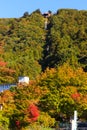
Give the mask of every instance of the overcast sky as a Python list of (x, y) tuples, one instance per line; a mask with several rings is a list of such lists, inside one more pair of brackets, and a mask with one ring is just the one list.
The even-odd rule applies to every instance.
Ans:
[(50, 10), (54, 13), (57, 13), (55, 12), (59, 9), (67, 8), (71, 9), (86, 10), (87, 10), (87, 0), (0, 0), (0, 18), (17, 18), (23, 16), (24, 12), (29, 12), (29, 14), (36, 10), (36, 9), (40, 9), (42, 13), (47, 12), (49, 10)]

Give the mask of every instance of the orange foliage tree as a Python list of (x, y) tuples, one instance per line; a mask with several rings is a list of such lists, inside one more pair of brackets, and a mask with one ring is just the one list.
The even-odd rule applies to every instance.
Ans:
[(12, 127), (17, 127), (18, 130), (23, 128), (24, 127), (25, 127), (30, 124), (36, 122), (40, 114), (39, 115), (39, 110), (38, 106), (37, 106), (42, 93), (42, 91), (38, 85), (37, 87), (35, 81), (31, 81), (29, 85), (26, 86), (25, 84), (25, 86), (19, 85), (11, 90), (14, 94), (13, 98), (14, 98), (15, 107), (13, 115), (11, 117), (11, 127), (14, 128)]
[(0, 83), (10, 83), (14, 82), (13, 74), (15, 73), (15, 70), (12, 69), (8, 67), (8, 66), (7, 62), (6, 62), (1, 59), (0, 60)]
[[(60, 116), (61, 118), (61, 115), (67, 119), (69, 119), (72, 115), (74, 110), (78, 110), (78, 114), (81, 118), (82, 116), (82, 115), (86, 109), (86, 101), (84, 95), (84, 93), (86, 97), (87, 93), (87, 72), (84, 72), (83, 69), (78, 67), (79, 68), (71, 67), (68, 63), (64, 63), (64, 64), (55, 69), (48, 69), (43, 73), (42, 74), (39, 78), (38, 83), (41, 87), (42, 89), (46, 89), (48, 91), (46, 91), (47, 93), (41, 98), (40, 102), (40, 106), (43, 110), (44, 111), (50, 114), (51, 116), (56, 118), (57, 120)], [(83, 100), (84, 101), (84, 105), (80, 105), (83, 104)]]

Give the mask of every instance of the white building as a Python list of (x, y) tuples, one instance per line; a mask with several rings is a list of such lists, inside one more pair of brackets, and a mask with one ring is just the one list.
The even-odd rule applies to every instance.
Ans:
[(25, 84), (23, 83), (29, 84), (29, 77), (25, 77), (27, 76), (23, 77), (19, 77), (18, 82), (20, 84)]

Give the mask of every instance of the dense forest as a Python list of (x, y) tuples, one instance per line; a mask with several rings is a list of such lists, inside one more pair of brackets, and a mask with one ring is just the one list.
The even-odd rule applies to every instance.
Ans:
[[(12, 129), (24, 130), (27, 126), (35, 128), (37, 127), (38, 130), (41, 128), (38, 126), (47, 127), (53, 127), (61, 121), (69, 121), (73, 115), (73, 111), (76, 110), (78, 111), (78, 118), (82, 120), (87, 120), (87, 11), (83, 10), (80, 11), (71, 9), (60, 9), (54, 14), (50, 11), (48, 11), (49, 16), (47, 17), (42, 14), (39, 9), (30, 14), (26, 11), (21, 18), (1, 18), (0, 21), (0, 84), (11, 83), (17, 83), (18, 77), (21, 76), (28, 76), (30, 79), (30, 84), (26, 86), (19, 85), (10, 89), (0, 93), (0, 102), (3, 106), (0, 115), (0, 127), (1, 129), (5, 128), (5, 130)], [(47, 28), (45, 26), (47, 20)]]

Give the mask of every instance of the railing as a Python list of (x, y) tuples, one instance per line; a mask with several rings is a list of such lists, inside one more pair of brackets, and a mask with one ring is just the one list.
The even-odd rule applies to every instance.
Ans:
[(71, 130), (71, 128), (56, 128), (58, 129), (54, 129), (57, 130)]
[[(71, 128), (56, 128), (58, 129), (54, 129), (57, 130), (71, 130)], [(77, 130), (87, 130), (87, 127), (78, 127)]]
[(77, 130), (87, 130), (87, 127), (78, 127)]

